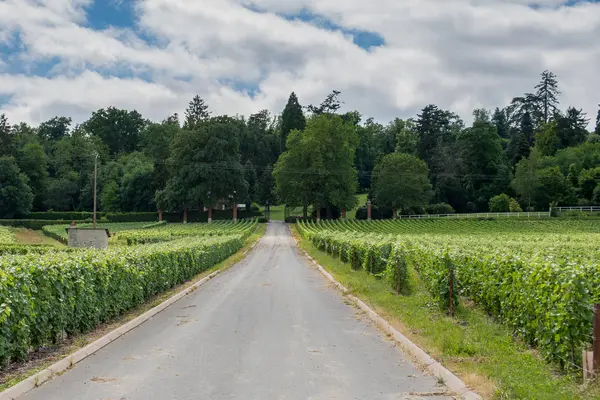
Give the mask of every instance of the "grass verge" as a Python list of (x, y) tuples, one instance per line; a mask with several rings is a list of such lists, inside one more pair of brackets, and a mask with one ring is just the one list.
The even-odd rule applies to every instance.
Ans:
[(235, 254), (218, 264), (196, 276), (191, 280), (176, 286), (160, 294), (109, 323), (103, 324), (91, 332), (74, 336), (56, 346), (46, 348), (31, 354), (27, 362), (11, 364), (6, 370), (0, 372), (0, 392), (41, 371), (85, 346), (102, 337), (113, 330), (150, 310), (181, 291), (186, 289), (216, 270), (225, 270), (233, 266), (244, 258), (249, 250), (264, 234), (266, 230), (266, 224), (259, 224), (256, 230), (246, 241), (243, 247)]
[(367, 303), (406, 336), (462, 379), (466, 384), (487, 399), (538, 399), (542, 400), (600, 399), (600, 384), (581, 385), (577, 377), (563, 374), (540, 358), (534, 350), (513, 338), (510, 332), (475, 306), (468, 303), (459, 307), (455, 318), (450, 318), (440, 311), (437, 303), (425, 289), (415, 271), (410, 271), (410, 294), (399, 296), (392, 292), (387, 283), (362, 270), (356, 271), (347, 264), (317, 249), (298, 235), (296, 228), (292, 226), (292, 233), (302, 248), (352, 293)]

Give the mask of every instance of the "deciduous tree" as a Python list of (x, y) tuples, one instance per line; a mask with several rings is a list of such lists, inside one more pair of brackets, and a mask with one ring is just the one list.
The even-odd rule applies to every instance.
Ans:
[(394, 153), (384, 157), (374, 170), (373, 181), (373, 191), (376, 203), (380, 207), (391, 208), (395, 210), (404, 210), (417, 206), (424, 207), (428, 202), (432, 194), (432, 187), (428, 177), (428, 168), (425, 162), (412, 155), (398, 153)]
[(20, 170), (14, 158), (4, 156), (0, 158), (0, 218), (11, 218), (18, 216), (25, 215), (31, 211), (33, 199), (34, 195), (27, 183), (28, 178)]

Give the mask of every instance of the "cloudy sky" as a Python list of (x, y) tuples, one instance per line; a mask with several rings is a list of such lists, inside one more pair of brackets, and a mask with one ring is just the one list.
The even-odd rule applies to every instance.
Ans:
[(515, 96), (531, 90), (542, 70), (550, 69), (560, 77), (562, 107), (573, 105), (595, 116), (600, 97), (600, 1), (522, 0), (93, 0), (0, 0), (0, 113), (6, 113), (10, 120), (37, 123), (57, 115), (71, 116), (77, 122), (87, 119), (93, 110), (111, 105), (137, 110), (150, 119), (160, 120), (177, 111), (181, 114), (194, 94), (202, 95), (215, 113), (249, 114), (265, 108), (280, 113), (291, 91), (296, 91), (302, 104), (318, 103), (333, 89), (341, 90), (346, 109), (356, 109), (383, 122), (395, 117), (412, 117), (429, 102), (453, 110), (468, 120), (473, 108), (505, 105)]

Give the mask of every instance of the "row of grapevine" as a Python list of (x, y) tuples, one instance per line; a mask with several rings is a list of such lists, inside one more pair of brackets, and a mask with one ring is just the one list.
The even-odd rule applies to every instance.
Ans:
[(7, 228), (2, 226), (0, 226), (0, 244), (5, 244), (14, 243), (15, 241), (13, 233)]
[[(525, 227), (517, 227), (516, 231), (525, 232), (515, 241), (501, 240), (511, 236), (504, 227), (477, 234), (460, 232), (460, 227), (455, 235), (439, 234), (394, 234), (395, 222), (384, 221), (359, 224), (362, 229), (368, 224), (371, 230), (353, 230), (349, 222), (300, 223), (298, 227), (301, 234), (321, 249), (374, 273), (380, 273), (384, 264), (384, 275), (394, 285), (393, 276), (408, 264), (418, 271), (428, 290), (444, 304), (449, 304), (448, 282), (451, 270), (456, 274), (455, 289), (457, 293), (474, 301), (511, 328), (517, 335), (530, 344), (537, 347), (548, 360), (557, 362), (567, 369), (577, 367), (582, 348), (589, 346), (592, 337), (593, 301), (600, 301), (600, 271), (597, 252), (600, 236), (584, 221), (558, 221), (549, 232), (536, 234)], [(580, 222), (583, 233), (583, 240), (573, 233)], [(563, 234), (559, 233), (561, 223), (567, 225)], [(358, 257), (362, 262), (353, 261)]]
[(257, 223), (256, 219), (237, 223), (230, 222), (206, 224), (184, 224), (179, 225), (171, 224), (149, 229), (125, 231), (118, 235), (120, 240), (125, 240), (128, 245), (134, 245), (156, 243), (174, 240), (182, 237), (195, 236), (219, 236), (243, 233), (249, 230), (254, 230)]
[(72, 252), (52, 252), (44, 254), (5, 255), (0, 258), (0, 364), (6, 365), (9, 361), (26, 359), (30, 351), (58, 341), (66, 336), (79, 332), (85, 332), (139, 304), (152, 296), (187, 280), (235, 253), (243, 244), (248, 233), (209, 238), (201, 237), (190, 237), (167, 243), (132, 247), (120, 247), (103, 251), (88, 250)]

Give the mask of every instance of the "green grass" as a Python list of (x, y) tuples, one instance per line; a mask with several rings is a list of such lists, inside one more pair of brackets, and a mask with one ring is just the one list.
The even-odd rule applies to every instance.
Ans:
[(16, 243), (28, 245), (36, 245), (40, 244), (47, 245), (51, 245), (57, 247), (63, 248), (66, 246), (58, 241), (43, 234), (42, 231), (37, 231), (24, 228), (8, 228), (13, 232), (15, 237)]
[(347, 216), (348, 219), (355, 219), (356, 217), (356, 213), (358, 209), (359, 208), (365, 205), (368, 199), (368, 194), (358, 194), (360, 195), (356, 195), (357, 201), (358, 199), (358, 203), (357, 207), (352, 210), (348, 211)]
[(292, 229), (300, 245), (304, 249), (354, 294), (368, 303), (418, 345), (465, 381), (470, 386), (487, 399), (538, 399), (543, 400), (600, 399), (600, 385), (594, 385), (584, 388), (575, 376), (563, 374), (540, 358), (536, 352), (513, 338), (510, 332), (476, 307), (470, 305), (458, 307), (456, 318), (450, 318), (441, 312), (437, 304), (423, 286), (416, 272), (411, 270), (409, 294), (400, 296), (393, 293), (387, 283), (363, 271), (352, 270), (350, 266), (317, 249), (298, 235), (294, 225)]

